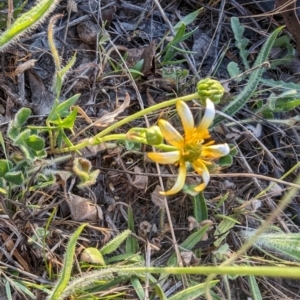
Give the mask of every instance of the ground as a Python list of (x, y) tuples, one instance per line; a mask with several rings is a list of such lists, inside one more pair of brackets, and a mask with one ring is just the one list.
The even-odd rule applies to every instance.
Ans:
[[(278, 6), (285, 1), (155, 1), (130, 1), (62, 0), (48, 17), (25, 33), (1, 53), (0, 96), (1, 145), (0, 262), (0, 299), (45, 299), (59, 279), (75, 232), (81, 224), (87, 223), (71, 253), (72, 278), (85, 278), (86, 274), (107, 265), (116, 279), (98, 277), (90, 280), (90, 285), (70, 292), (65, 299), (135, 299), (160, 298), (156, 285), (169, 297), (196, 284), (204, 283), (206, 276), (155, 276), (159, 283), (137, 276), (138, 284), (130, 275), (119, 273), (120, 266), (170, 266), (177, 259), (187, 266), (210, 266), (220, 264), (233, 255), (264, 221), (268, 220), (267, 229), (246, 252), (239, 256), (235, 265), (298, 266), (300, 259), (298, 252), (299, 213), (300, 209), (298, 196), (287, 194), (297, 176), (300, 139), (298, 125), (300, 88), (299, 81), (299, 59), (297, 55), (299, 29), (296, 9), (292, 1), (280, 11)], [(201, 183), (201, 176), (189, 170), (184, 191), (167, 198), (167, 206), (158, 190), (171, 188), (178, 173), (177, 166), (154, 164), (144, 154), (152, 150), (150, 146), (129, 142), (116, 142), (60, 153), (66, 147), (63, 132), (54, 139), (49, 126), (56, 126), (55, 122), (46, 124), (53, 106), (78, 94), (78, 100), (60, 114), (63, 120), (72, 111), (78, 113), (75, 122), (70, 121), (63, 131), (74, 145), (102, 132), (111, 125), (141, 110), (171, 99), (195, 93), (198, 80), (209, 78), (219, 81), (226, 91), (215, 109), (224, 117), (211, 128), (211, 138), (216, 144), (229, 143), (232, 152), (212, 170), (209, 184), (202, 194), (195, 194), (186, 186)], [(300, 299), (299, 280), (292, 279), (246, 276), (216, 276), (219, 281), (211, 290), (213, 299)], [(134, 127), (145, 128), (157, 124), (157, 119), (166, 119), (182, 133), (182, 127), (173, 105), (152, 112), (127, 123), (112, 132), (123, 135)], [(37, 159), (27, 158), (9, 124), (15, 124), (17, 133), (23, 135), (26, 125), (31, 131), (28, 136), (33, 137), (38, 132), (45, 145), (46, 157), (33, 152)], [(53, 24), (53, 36), (61, 67), (65, 66), (74, 58), (75, 62), (65, 75), (59, 99), (55, 99), (58, 69), (49, 41)], [(14, 1), (15, 18), (35, 6), (34, 1)], [(189, 105), (197, 124), (202, 119), (205, 105), (190, 100)], [(5, 30), (9, 11), (5, 0), (0, 9), (0, 29)], [(32, 111), (25, 124), (17, 123), (16, 113), (25, 107)], [(242, 94), (246, 101), (233, 114), (226, 108)], [(5, 172), (8, 159), (15, 172), (10, 179)], [(203, 292), (196, 296), (177, 296), (183, 299), (206, 299)], [(118, 240), (115, 247), (107, 248), (112, 239)], [(275, 30), (284, 23), (287, 27), (275, 34)], [(187, 25), (177, 25), (180, 20)], [(125, 235), (129, 227), (131, 234)]]

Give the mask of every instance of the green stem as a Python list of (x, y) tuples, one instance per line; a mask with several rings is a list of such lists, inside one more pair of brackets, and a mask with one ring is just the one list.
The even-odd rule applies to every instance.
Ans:
[(79, 150), (88, 146), (95, 146), (108, 141), (117, 140), (126, 140), (126, 134), (111, 134), (113, 135), (108, 135), (102, 138), (93, 137), (85, 139), (80, 143), (76, 145), (73, 146), (60, 149), (54, 149), (53, 153), (63, 153), (68, 152), (75, 151)]
[(136, 113), (127, 117), (112, 125), (105, 129), (95, 136), (95, 138), (101, 138), (112, 131), (122, 126), (123, 125), (128, 123), (138, 118), (150, 113), (154, 111), (158, 111), (160, 109), (176, 104), (177, 101), (189, 101), (197, 99), (199, 99), (199, 97), (198, 93), (194, 93), (189, 95), (173, 99), (151, 106)]
[[(136, 119), (152, 112), (175, 104), (179, 101), (189, 101), (199, 99), (198, 93), (196, 93), (173, 99), (151, 106), (136, 113), (127, 117), (112, 125), (102, 131), (93, 137), (84, 140), (80, 143), (71, 147), (68, 147), (60, 149), (54, 149), (52, 153), (63, 153), (71, 151), (76, 151), (91, 145), (94, 146), (106, 141), (117, 140), (127, 140), (126, 134), (122, 134), (106, 135), (114, 130)], [(155, 145), (156, 148), (163, 150), (170, 151), (177, 150), (167, 145), (161, 144), (159, 145)]]

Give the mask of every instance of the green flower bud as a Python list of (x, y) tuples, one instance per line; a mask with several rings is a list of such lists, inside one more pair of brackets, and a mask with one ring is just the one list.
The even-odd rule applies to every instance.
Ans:
[(210, 78), (206, 78), (201, 80), (200, 80), (197, 85), (197, 91), (199, 96), (199, 100), (201, 104), (205, 105), (206, 99), (208, 98), (217, 105), (219, 103), (224, 93), (224, 89), (222, 85), (216, 80)]
[(148, 145), (158, 145), (162, 143), (163, 141), (163, 136), (161, 132), (159, 127), (157, 126), (153, 126), (146, 130), (146, 140)]

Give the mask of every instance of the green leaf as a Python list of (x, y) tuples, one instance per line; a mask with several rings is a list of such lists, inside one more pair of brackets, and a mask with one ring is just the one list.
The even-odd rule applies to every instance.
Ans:
[(232, 144), (228, 144), (230, 149), (230, 153), (229, 154), (233, 157), (237, 155), (238, 151), (237, 147), (235, 146), (237, 145)]
[[(74, 54), (67, 64), (64, 68), (58, 70), (56, 76), (54, 76), (54, 78), (52, 90), (56, 91), (55, 92), (56, 98), (58, 99), (60, 95), (64, 79), (65, 75), (73, 66), (76, 61), (76, 53), (74, 53)], [(56, 52), (56, 48), (52, 50)], [(53, 42), (53, 46), (55, 47), (55, 45)], [(60, 64), (58, 67), (60, 68)]]
[[(180, 248), (182, 251), (191, 250), (192, 250), (195, 245), (200, 241), (201, 241), (202, 237), (204, 236), (210, 225), (208, 224), (207, 224), (197, 231), (191, 234), (184, 242), (180, 244)], [(177, 265), (177, 262), (176, 253), (173, 253), (169, 259), (168, 258), (167, 265), (168, 267)]]
[[(259, 67), (253, 71), (246, 86), (242, 92), (229, 104), (223, 109), (223, 112), (228, 115), (231, 116), (238, 112), (238, 111), (244, 107), (244, 106), (254, 93), (264, 71), (264, 68), (260, 66), (267, 60), (272, 47), (275, 40), (278, 34), (279, 34), (283, 27), (279, 27), (271, 34), (263, 46), (254, 64), (254, 67)], [(217, 116), (214, 121), (214, 126), (220, 122), (224, 119), (222, 116)]]
[(223, 219), (218, 225), (215, 231), (214, 236), (217, 236), (222, 235), (214, 242), (214, 246), (218, 248), (229, 233), (231, 228), (237, 223), (239, 223), (236, 219), (239, 217), (236, 215), (227, 216), (221, 215), (220, 217), (224, 218)]
[[(294, 261), (300, 262), (300, 254), (299, 250), (300, 246), (300, 234), (298, 233), (268, 232), (270, 233), (264, 233), (259, 236), (255, 241), (253, 245), (254, 246), (259, 249), (265, 250), (265, 253), (269, 253), (273, 256)], [(256, 230), (244, 230), (240, 232), (240, 234), (244, 240), (250, 239)]]
[[(177, 49), (179, 48), (175, 48), (175, 44), (176, 45), (190, 37), (190, 36), (194, 34), (194, 32), (199, 28), (196, 28), (190, 32), (185, 34), (186, 26), (184, 23), (182, 23), (177, 32), (175, 36), (172, 41), (170, 41), (162, 52), (162, 54), (165, 53), (163, 57), (162, 64), (164, 65), (168, 63), (169, 65), (170, 63), (170, 62), (176, 54), (178, 50)], [(184, 50), (180, 50), (183, 52), (184, 52)]]
[(231, 155), (230, 154), (225, 156), (224, 156), (220, 158), (219, 157), (218, 165), (222, 167), (229, 166), (231, 166), (233, 162), (233, 159)]
[(31, 135), (31, 131), (30, 129), (26, 129), (19, 133), (19, 135), (13, 140), (13, 144), (16, 145), (20, 146), (21, 145), (26, 145), (26, 142), (25, 142), (29, 137)]
[(174, 37), (172, 40), (167, 46), (174, 45), (180, 42), (181, 40), (182, 42), (182, 38), (185, 33), (186, 29), (186, 25), (183, 23), (181, 23), (181, 24), (178, 28)]
[(69, 284), (74, 260), (75, 248), (78, 239), (82, 231), (87, 224), (82, 224), (72, 235), (68, 243), (64, 259), (62, 270), (58, 280), (50, 294), (47, 299), (50, 300), (56, 300), (60, 298), (60, 296), (64, 291), (68, 284)]
[[(56, 125), (58, 125), (62, 128), (73, 130), (74, 124), (76, 120), (77, 115), (78, 107), (75, 107), (69, 115)], [(54, 121), (53, 123), (55, 123)]]
[(166, 53), (165, 54), (163, 58), (163, 63), (167, 61), (170, 61), (175, 55), (176, 54), (175, 49), (172, 48), (172, 46), (180, 42), (184, 34), (186, 29), (186, 26), (183, 22), (176, 33), (176, 34), (172, 41), (169, 42), (166, 47), (162, 52), (162, 53)]
[(100, 170), (95, 170), (89, 173), (89, 178), (86, 180), (80, 182), (77, 186), (79, 188), (84, 188), (95, 184), (97, 179), (100, 172)]
[(264, 85), (278, 89), (287, 90), (296, 90), (299, 94), (300, 92), (300, 84), (295, 83), (291, 82), (277, 81), (270, 79), (261, 78), (261, 80), (260, 80)]
[(276, 48), (283, 48), (285, 53), (283, 56), (278, 59), (276, 59), (272, 60), (271, 64), (271, 68), (275, 68), (279, 65), (287, 64), (291, 62), (295, 57), (296, 55), (296, 51), (294, 48), (293, 44), (291, 43), (291, 39), (290, 37), (286, 35), (283, 35), (281, 36), (275, 40), (273, 47)]
[(202, 192), (200, 193), (196, 194), (198, 195), (192, 197), (192, 198), (194, 217), (199, 223), (203, 221), (208, 219), (208, 212), (206, 200)]
[(15, 289), (19, 290), (21, 291), (32, 299), (37, 299), (35, 295), (25, 286), (23, 282), (15, 280), (14, 281)]
[(243, 32), (244, 34), (245, 29), (244, 27), (240, 25), (239, 19), (236, 17), (232, 17), (231, 20), (231, 26), (234, 33), (234, 35), (236, 42), (235, 44), (236, 46), (240, 51), (240, 55), (241, 57), (246, 70), (250, 69), (247, 57), (248, 58), (249, 53), (246, 49), (247, 46), (249, 42), (249, 40), (243, 37)]
[[(181, 42), (185, 40), (194, 34), (198, 29), (198, 27), (196, 27), (196, 28), (187, 33), (186, 33), (181, 37), (182, 38), (178, 40), (177, 43)], [(193, 53), (192, 51), (191, 53)]]
[(63, 80), (61, 76), (59, 75), (61, 74), (57, 74), (55, 75), (54, 76), (53, 82), (53, 86), (52, 88), (55, 95), (56, 99), (59, 99), (60, 97), (62, 87), (63, 83)]
[(106, 258), (106, 263), (109, 264), (115, 263), (117, 262), (128, 263), (132, 264), (135, 263), (139, 263), (143, 264), (144, 262), (144, 258), (137, 254), (128, 253), (124, 254), (116, 255), (109, 257)]
[(72, 147), (73, 145), (71, 141), (67, 135), (66, 134), (64, 130), (65, 129), (60, 129), (58, 130), (57, 143), (59, 149), (62, 145), (64, 141), (65, 143), (68, 147)]
[(142, 300), (146, 299), (145, 296), (144, 288), (143, 287), (138, 277), (132, 277), (131, 279), (131, 283), (135, 291), (138, 296), (139, 299)]
[(0, 130), (0, 144), (2, 147), (4, 154), (5, 158), (8, 159), (7, 153), (5, 145), (5, 143), (2, 132)]
[[(139, 246), (138, 248), (138, 243), (135, 237), (130, 235), (129, 235), (126, 241), (126, 253), (129, 253), (134, 254), (138, 252)], [(131, 205), (128, 208), (128, 229), (132, 231), (130, 232), (134, 232), (134, 216)]]
[(22, 129), (22, 127), (26, 122), (31, 114), (31, 110), (27, 108), (21, 108), (17, 113), (15, 116), (15, 117), (9, 124), (7, 132), (8, 137), (13, 141), (17, 138), (19, 134)]
[(58, 105), (56, 109), (56, 113), (61, 117), (63, 117), (69, 114), (70, 113), (69, 109), (70, 111), (71, 106), (75, 105), (80, 96), (80, 94), (76, 94), (71, 97)]
[(7, 191), (4, 189), (0, 187), (0, 193), (4, 195), (7, 195)]
[(213, 280), (215, 281), (211, 281), (207, 284), (208, 283), (201, 283), (184, 289), (173, 296), (169, 297), (168, 300), (182, 300), (199, 299), (198, 297), (204, 294), (208, 285), (209, 289), (210, 288), (214, 287), (219, 281), (220, 280)]
[(260, 290), (260, 288), (256, 280), (255, 276), (251, 275), (249, 275), (248, 278), (249, 285), (250, 287), (251, 295), (253, 300), (263, 300)]
[(187, 54), (195, 54), (198, 53), (194, 51), (194, 52), (192, 51), (179, 48), (173, 45), (170, 47), (178, 53)]
[(43, 149), (39, 151), (33, 151), (34, 159), (39, 158), (46, 158), (47, 156), (48, 155), (46, 150), (44, 149)]
[(99, 174), (100, 170), (91, 171), (92, 166), (90, 161), (84, 158), (75, 158), (73, 162), (73, 167), (72, 169), (76, 176), (78, 176), (80, 180), (80, 183), (76, 186), (80, 188), (81, 188), (89, 186), (95, 184), (97, 178)]
[(11, 288), (8, 280), (7, 282), (6, 280), (5, 285), (6, 296), (8, 300), (13, 300), (12, 294), (11, 292)]
[(11, 172), (7, 172), (4, 176), (5, 180), (16, 185), (22, 185), (24, 182), (24, 176), (22, 171), (9, 171)]
[(45, 143), (44, 139), (36, 135), (31, 135), (25, 140), (25, 144), (32, 149), (36, 151), (40, 151), (44, 149), (45, 147)]
[(81, 260), (87, 262), (95, 264), (99, 264), (103, 266), (105, 266), (106, 265), (103, 257), (100, 251), (97, 249), (93, 247), (89, 247), (85, 249), (81, 255)]
[(65, 74), (73, 67), (76, 61), (76, 53), (74, 53), (74, 54), (70, 60), (68, 62), (64, 68), (62, 68), (59, 72), (59, 76), (60, 74), (61, 78), (64, 78)]
[(80, 96), (80, 94), (75, 94), (77, 95), (74, 95), (68, 99), (61, 103), (59, 103), (57, 99), (56, 99), (51, 111), (48, 116), (47, 121), (47, 122), (52, 121), (58, 120), (58, 118), (62, 118), (69, 115), (71, 106), (73, 106), (79, 98)]
[(239, 76), (242, 72), (239, 67), (237, 63), (232, 61), (227, 65), (227, 70), (230, 77), (231, 77), (232, 79), (233, 77), (236, 82), (239, 82), (244, 79), (244, 76)]
[(0, 177), (4, 177), (4, 175), (12, 169), (13, 165), (14, 164), (10, 161), (5, 159), (0, 159)]
[(282, 99), (278, 99), (275, 103), (275, 105), (274, 112), (279, 111), (286, 111), (284, 112), (290, 111), (299, 106), (300, 104), (300, 99), (288, 98), (284, 98)]
[(191, 13), (184, 17), (174, 26), (174, 30), (176, 31), (180, 28), (182, 24), (188, 25), (192, 23), (197, 17), (200, 14), (198, 13), (204, 9), (202, 8), (199, 9)]
[(27, 121), (31, 114), (31, 110), (28, 108), (21, 108), (17, 113), (15, 116), (14, 121), (17, 127), (22, 127)]
[(101, 248), (100, 251), (102, 254), (103, 255), (108, 254), (116, 250), (125, 240), (130, 234), (132, 232), (128, 229), (122, 232), (122, 233), (118, 235), (113, 239)]
[(141, 72), (143, 68), (144, 62), (146, 60), (142, 59), (138, 61), (130, 70), (132, 72), (137, 72), (134, 74), (139, 74), (143, 75), (143, 73)]

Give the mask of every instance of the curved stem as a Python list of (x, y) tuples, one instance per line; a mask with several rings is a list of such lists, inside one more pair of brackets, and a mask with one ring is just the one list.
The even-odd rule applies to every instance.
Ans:
[[(85, 139), (78, 144), (70, 147), (66, 147), (61, 149), (54, 149), (51, 153), (63, 153), (71, 151), (77, 151), (88, 146), (94, 146), (99, 144), (103, 142), (114, 140), (127, 140), (126, 134), (119, 134), (107, 135), (112, 131), (140, 117), (163, 108), (176, 104), (177, 101), (189, 101), (199, 99), (198, 93), (194, 93), (186, 96), (180, 97), (173, 99), (151, 106), (136, 113), (127, 117), (112, 125), (102, 131), (93, 137)], [(163, 144), (158, 145), (154, 145), (156, 148), (167, 151), (175, 150), (170, 146)]]
[(95, 138), (101, 138), (107, 134), (121, 126), (130, 122), (138, 118), (157, 110), (176, 104), (177, 101), (189, 101), (197, 99), (199, 99), (199, 97), (198, 93), (194, 93), (189, 95), (173, 99), (151, 106), (136, 113), (127, 117), (112, 125), (102, 131), (95, 136)]
[(102, 138), (95, 137), (87, 138), (83, 140), (79, 143), (75, 145), (70, 147), (66, 147), (61, 149), (55, 149), (51, 152), (56, 153), (62, 153), (74, 151), (77, 151), (84, 148), (88, 146), (95, 146), (108, 141), (117, 140), (126, 140), (126, 134), (111, 134), (113, 135), (108, 135)]

